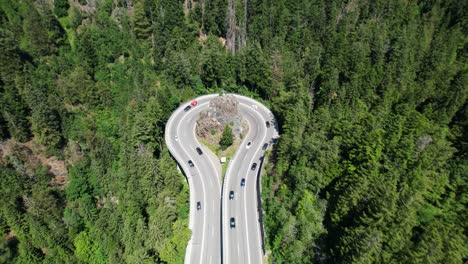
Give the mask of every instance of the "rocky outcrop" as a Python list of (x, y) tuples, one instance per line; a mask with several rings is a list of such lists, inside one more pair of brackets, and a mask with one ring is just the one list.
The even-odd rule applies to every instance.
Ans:
[(232, 95), (221, 95), (211, 100), (210, 104), (208, 109), (201, 112), (198, 120), (197, 121), (196, 132), (199, 137), (205, 137), (214, 130), (218, 132), (222, 131), (226, 125), (230, 124), (232, 129), (235, 136), (239, 136), (243, 132), (242, 123), (242, 117), (240, 114), (238, 105), (240, 105), (236, 98)]
[(69, 2), (70, 6), (72, 6), (78, 9), (79, 11), (90, 14), (95, 13), (97, 9), (97, 5), (96, 0), (87, 0), (85, 5), (81, 4), (78, 0), (70, 0)]

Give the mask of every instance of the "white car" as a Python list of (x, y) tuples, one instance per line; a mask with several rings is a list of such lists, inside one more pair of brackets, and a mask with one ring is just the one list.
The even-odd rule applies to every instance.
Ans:
[(251, 147), (252, 143), (250, 140), (246, 145), (246, 149), (249, 149)]
[(178, 140), (178, 136), (176, 135), (174, 139), (175, 139), (176, 143)]
[(255, 110), (257, 110), (258, 106), (256, 105), (252, 105), (252, 108)]

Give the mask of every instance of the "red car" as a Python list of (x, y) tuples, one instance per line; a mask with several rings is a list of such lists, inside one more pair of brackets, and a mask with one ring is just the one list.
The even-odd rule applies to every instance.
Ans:
[(191, 103), (192, 106), (196, 106), (198, 102), (196, 101), (198, 100), (193, 100)]

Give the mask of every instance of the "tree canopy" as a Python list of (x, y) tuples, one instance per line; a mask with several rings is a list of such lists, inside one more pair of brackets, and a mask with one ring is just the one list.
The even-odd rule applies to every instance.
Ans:
[[(165, 123), (180, 103), (207, 93), (231, 92), (253, 97), (271, 108), (278, 122), (281, 137), (268, 154), (262, 175), (262, 205), (266, 252), (271, 263), (464, 263), (468, 260), (467, 239), (467, 130), (468, 111), (467, 64), (468, 2), (456, 0), (415, 1), (353, 0), (226, 0), (195, 1), (191, 0), (77, 1), (0, 0), (0, 233), (0, 262), (19, 263), (182, 263), (187, 243), (191, 235), (188, 225), (189, 187), (168, 151), (163, 136)], [(224, 129), (222, 145), (232, 145), (232, 132), (229, 126)]]

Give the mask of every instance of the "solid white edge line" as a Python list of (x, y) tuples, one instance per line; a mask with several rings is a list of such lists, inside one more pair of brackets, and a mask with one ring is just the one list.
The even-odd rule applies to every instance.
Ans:
[[(172, 142), (171, 143), (170, 133), (167, 133), (170, 130), (168, 124), (174, 121), (173, 120), (179, 113), (183, 113), (183, 108), (186, 106), (187, 102), (185, 102), (180, 104), (180, 105), (174, 112), (170, 117), (166, 124), (166, 139), (166, 143), (170, 152), (175, 156), (179, 156), (173, 148), (171, 152), (171, 146)], [(244, 100), (250, 101), (250, 102), (260, 106), (266, 113), (272, 113), (269, 109), (261, 103), (251, 98), (245, 96), (234, 94), (229, 94), (235, 96)], [(190, 188), (190, 207), (189, 228), (193, 229), (193, 207), (192, 203), (194, 194), (193, 188)], [(200, 101), (206, 99), (212, 99), (215, 97), (219, 96), (219, 94), (212, 94), (203, 96), (194, 99)], [(234, 162), (229, 162), (225, 178), (222, 185), (226, 186), (226, 182), (228, 181), (229, 169)], [(190, 259), (191, 252), (191, 238), (186, 250), (187, 251), (186, 255), (185, 262), (187, 262), (187, 256), (188, 254)], [(260, 248), (261, 246), (261, 235), (259, 234), (260, 228), (259, 221), (256, 221), (257, 228), (258, 242), (260, 242)], [(223, 218), (225, 218), (227, 210), (223, 210)], [(193, 185), (193, 181), (191, 185), (190, 183), (192, 177), (189, 177), (189, 187)], [(232, 161), (236, 160), (239, 152), (238, 150), (235, 157)], [(222, 225), (224, 226), (223, 231), (226, 235), (227, 233), (225, 231), (226, 225)], [(228, 192), (227, 188), (223, 188), (225, 194)], [(190, 157), (184, 148), (182, 147), (187, 156)], [(185, 166), (186, 168), (185, 164), (181, 165), (183, 170)], [(254, 158), (255, 158), (259, 149), (257, 149)], [(225, 240), (227, 236), (223, 236), (223, 240)], [(174, 157), (178, 160), (182, 160), (180, 158)], [(257, 108), (255, 112), (260, 112)], [(223, 254), (224, 258), (228, 254)], [(259, 114), (262, 118), (263, 118), (263, 115)], [(228, 243), (223, 243), (224, 246)], [(225, 198), (226, 194), (222, 197)], [(198, 169), (196, 170), (200, 173)], [(189, 171), (188, 169), (184, 171)], [(256, 192), (256, 189), (253, 190)], [(203, 216), (206, 217), (206, 214)], [(204, 185), (204, 183), (201, 184)], [(225, 202), (224, 201), (223, 206)]]
[[(244, 192), (244, 204), (245, 224), (245, 228), (247, 236), (247, 255), (248, 263), (251, 263), (250, 258), (250, 242), (249, 237), (248, 222), (247, 199), (247, 192)], [(258, 148), (257, 149), (249, 162), (246, 167), (246, 174), (245, 178), (247, 178), (249, 173), (250, 168), (250, 164), (256, 159), (259, 152), (267, 135), (267, 129), (263, 129), (263, 136)], [(253, 111), (252, 117), (253, 117), (255, 121), (255, 115), (264, 121), (263, 116), (258, 113), (257, 111)], [(248, 105), (241, 103), (243, 105), (249, 110)], [(254, 198), (256, 191), (254, 187), (254, 189)], [(261, 124), (259, 128), (263, 127)], [(255, 180), (254, 184), (255, 186), (256, 182)], [(258, 170), (260, 170), (259, 166)], [(258, 173), (257, 171), (255, 172)], [(255, 179), (257, 178), (256, 176)]]
[[(204, 257), (205, 253), (206, 253), (204, 249), (206, 244), (206, 220), (207, 210), (203, 210), (203, 226), (202, 231), (203, 229), (202, 240), (202, 247), (200, 257), (200, 263), (203, 264), (204, 262)], [(198, 173), (198, 177), (201, 179), (202, 185), (203, 196), (205, 207), (207, 203), (207, 202), (205, 186), (205, 181), (204, 181), (200, 171), (199, 166), (195, 164), (195, 167)], [(180, 137), (179, 140), (181, 143), (181, 147), (183, 150), (192, 161), (195, 160), (190, 156), (182, 143), (182, 138), (184, 137)], [(182, 117), (178, 125), (177, 126), (177, 131), (179, 131), (180, 124), (184, 124), (184, 122), (183, 122), (189, 115), (187, 114)], [(197, 105), (198, 109), (207, 104), (209, 104), (209, 102)], [(194, 139), (196, 141), (197, 141), (195, 137)]]
[[(224, 234), (223, 239), (225, 241), (223, 244), (223, 248), (226, 247), (225, 254), (223, 254), (224, 263), (227, 264), (229, 263), (229, 257), (228, 259), (230, 249), (229, 244), (229, 240), (227, 237), (229, 233), (225, 231), (226, 227), (225, 223), (223, 230)], [(248, 97), (235, 94), (231, 94), (239, 98), (237, 99), (245, 100), (260, 106), (265, 113), (270, 113), (271, 111), (265, 106), (261, 103)], [(228, 165), (225, 177), (223, 183), (225, 187), (229, 182), (231, 174), (230, 173), (230, 167), (232, 167), (236, 160), (240, 151), (237, 151), (234, 157)], [(227, 196), (228, 188), (224, 188), (223, 203), (223, 216), (224, 222), (229, 220), (227, 216), (227, 206), (228, 206), (226, 198)], [(261, 235), (258, 240), (260, 243), (261, 248)], [(259, 113), (258, 108), (257, 111), (253, 111)], [(259, 115), (262, 117), (263, 119), (263, 115)], [(256, 226), (259, 226), (258, 222)], [(245, 141), (244, 140), (241, 144)], [(257, 232), (258, 235), (258, 229)], [(247, 135), (246, 138), (247, 140)]]
[[(187, 168), (184, 162), (175, 150), (174, 146), (172, 144), (171, 132), (172, 125), (171, 125), (176, 117), (184, 113), (183, 108), (186, 106), (187, 102), (184, 102), (175, 110), (166, 123), (165, 137), (167, 146), (169, 151), (179, 163), (183, 170), (186, 172), (189, 184), (190, 195), (189, 224), (189, 229), (193, 230), (194, 208), (193, 209), (195, 201), (194, 202), (195, 191), (193, 187), (193, 181), (192, 177), (190, 173), (190, 168)], [(186, 249), (186, 256), (184, 259), (184, 263), (190, 262), (191, 256), (191, 251), (193, 236), (193, 232)], [(211, 99), (217, 96), (216, 94), (202, 96), (197, 98), (199, 101), (207, 99)], [(190, 156), (182, 145), (182, 148), (186, 155), (190, 158)], [(177, 135), (180, 122), (176, 128), (176, 135)], [(204, 198), (206, 201), (205, 192), (204, 194)], [(200, 173), (197, 166), (197, 170), (200, 175)], [(202, 181), (202, 187), (204, 184)], [(205, 220), (203, 224), (205, 226)], [(206, 214), (203, 215), (206, 217)]]
[[(275, 124), (272, 124), (272, 129), (274, 129), (274, 132), (269, 132), (268, 128), (266, 129), (267, 133), (271, 135), (271, 138), (275, 138), (279, 137), (279, 133), (277, 130), (276, 119), (275, 117), (269, 109), (261, 103), (258, 102), (250, 98), (243, 96), (238, 96), (243, 98), (252, 103), (256, 103), (260, 105), (263, 111), (257, 111), (264, 120), (268, 120), (272, 117), (275, 121)], [(262, 236), (261, 238), (260, 228), (261, 230), (259, 212), (256, 212), (258, 221), (256, 221), (257, 231), (257, 247), (259, 248), (259, 252), (262, 252)], [(260, 260), (259, 264), (263, 262), (262, 253), (260, 255)], [(254, 192), (257, 193), (257, 189), (255, 187)], [(261, 176), (260, 171), (259, 173), (259, 177), (262, 177)], [(258, 208), (258, 204), (256, 203), (256, 204)], [(261, 170), (261, 167), (258, 169)], [(259, 113), (262, 112), (264, 113)]]

